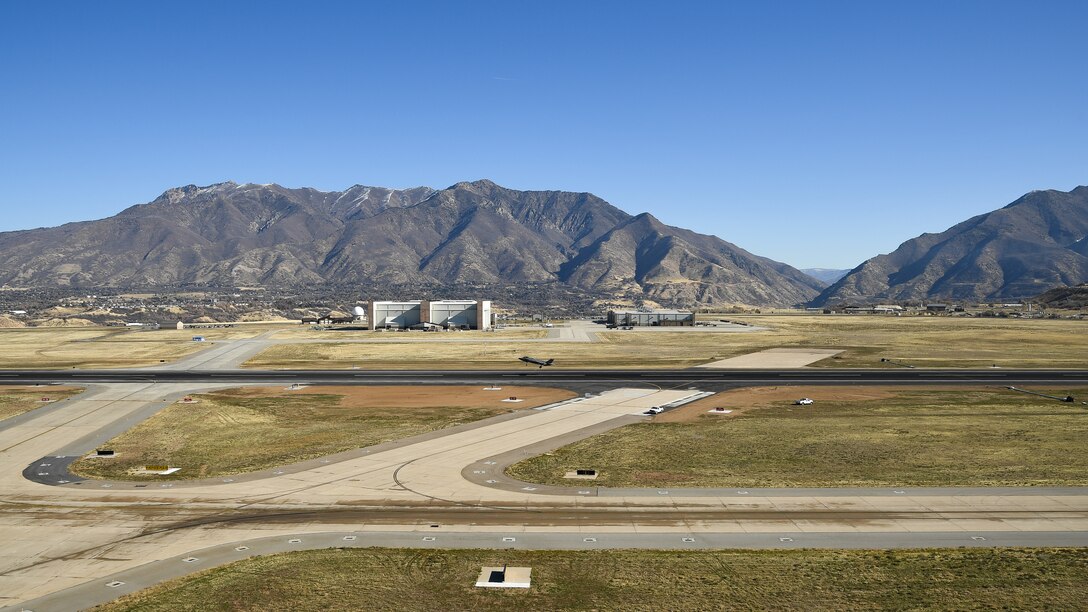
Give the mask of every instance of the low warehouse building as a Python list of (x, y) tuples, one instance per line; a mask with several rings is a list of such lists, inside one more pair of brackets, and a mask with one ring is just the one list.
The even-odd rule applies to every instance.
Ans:
[(492, 326), (491, 302), (487, 300), (419, 300), (415, 301), (371, 301), (368, 305), (368, 319), (372, 329), (419, 329), (433, 327), (460, 329), (489, 330)]
[(618, 326), (693, 326), (695, 321), (694, 313), (690, 311), (678, 310), (658, 309), (654, 310), (620, 311), (610, 310), (607, 314), (607, 321), (609, 325)]

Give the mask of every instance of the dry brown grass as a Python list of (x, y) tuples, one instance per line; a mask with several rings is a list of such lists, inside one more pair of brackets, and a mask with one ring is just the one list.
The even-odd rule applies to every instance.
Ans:
[(573, 393), (557, 389), (533, 387), (508, 387), (499, 392), (483, 391), (480, 387), (450, 386), (338, 387), (310, 387), (295, 392), (281, 388), (247, 388), (195, 395), (196, 403), (177, 403), (103, 445), (118, 452), (114, 459), (81, 459), (72, 465), (73, 472), (87, 477), (117, 479), (147, 478), (135, 473), (145, 465), (167, 465), (183, 469), (171, 476), (154, 476), (155, 480), (190, 479), (249, 472), (404, 438), (513, 411), (512, 405), (501, 401), (512, 394), (524, 400), (516, 409), (530, 408), (573, 397)]
[(510, 327), (493, 332), (472, 330), (452, 332), (372, 332), (368, 330), (350, 329), (338, 329), (314, 330), (310, 325), (300, 326), (284, 329), (273, 334), (271, 338), (277, 340), (315, 340), (335, 341), (343, 339), (350, 339), (355, 341), (408, 343), (409, 342), (487, 342), (491, 340), (530, 339), (546, 338), (547, 331), (538, 327)]
[[(0, 329), (0, 368), (9, 369), (125, 368), (155, 365), (161, 360), (172, 361), (210, 347), (215, 340), (250, 338), (268, 330), (259, 326), (198, 330), (165, 329), (150, 331), (132, 331), (127, 329), (98, 327), (86, 328), (40, 328)], [(190, 342), (193, 335), (203, 335), (210, 342), (204, 343)]]
[(802, 315), (798, 316), (738, 316), (732, 317), (756, 325), (774, 327), (783, 338), (796, 337), (796, 346), (806, 346), (843, 349), (845, 353), (817, 364), (829, 367), (895, 367), (879, 363), (882, 356), (920, 367), (943, 367), (976, 368), (993, 366), (1027, 368), (1088, 368), (1088, 321), (907, 316)]
[(51, 402), (64, 401), (81, 392), (82, 388), (63, 386), (0, 386), (0, 421), (47, 405)]
[(378, 369), (432, 369), (436, 368), (501, 369), (521, 367), (516, 358), (524, 354), (556, 359), (554, 368), (684, 368), (774, 347), (805, 347), (842, 349), (844, 353), (817, 363), (814, 367), (896, 367), (879, 361), (881, 357), (895, 358), (921, 367), (953, 367), (1088, 368), (1088, 321), (996, 319), (967, 319), (944, 317), (806, 316), (730, 316), (725, 318), (747, 321), (768, 330), (742, 333), (725, 333), (696, 330), (664, 331), (599, 331), (600, 343), (433, 342), (421, 341), (397, 341), (402, 334), (390, 334), (389, 342), (369, 344), (338, 342), (315, 344), (287, 344), (269, 348), (246, 363), (246, 367), (311, 369), (360, 367)]
[[(562, 475), (578, 468), (598, 469), (597, 485), (621, 487), (822, 487), (969, 486), (1088, 486), (1088, 412), (1084, 407), (996, 388), (946, 389), (889, 388), (850, 394), (834, 387), (783, 387), (763, 390), (746, 389), (720, 394), (672, 414), (666, 413), (651, 422), (626, 426), (512, 465), (508, 471), (515, 479), (564, 486), (571, 484)], [(1085, 399), (1088, 389), (1050, 389), (1052, 393)], [(729, 416), (705, 413), (717, 405), (738, 411)], [(817, 402), (809, 407), (793, 406), (792, 401), (806, 395)]]
[[(395, 610), (399, 611), (494, 610), (612, 610), (635, 611), (684, 610), (1027, 610), (1082, 610), (1088, 589), (1088, 549), (959, 549), (863, 551), (810, 550), (782, 551), (643, 551), (631, 550), (563, 551), (408, 550), (369, 548), (303, 551), (253, 558), (178, 579), (128, 596), (98, 609), (110, 612), (236, 610), (240, 611)], [(481, 566), (503, 565), (532, 567), (531, 589), (478, 589), (473, 586)]]

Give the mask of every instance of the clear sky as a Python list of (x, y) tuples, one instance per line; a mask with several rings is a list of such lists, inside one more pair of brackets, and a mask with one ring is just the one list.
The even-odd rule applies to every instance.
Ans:
[(569, 2), (1, 2), (0, 21), (0, 231), (105, 217), (176, 186), (229, 180), (335, 190), (355, 184), (440, 187), (485, 177), (512, 188), (590, 191), (631, 213), (649, 211), (666, 223), (720, 236), (750, 251), (800, 267), (851, 267), (924, 231), (940, 231), (970, 216), (998, 208), (1033, 189), (1070, 189), (1088, 181), (1088, 2), (915, 1), (737, 2)]

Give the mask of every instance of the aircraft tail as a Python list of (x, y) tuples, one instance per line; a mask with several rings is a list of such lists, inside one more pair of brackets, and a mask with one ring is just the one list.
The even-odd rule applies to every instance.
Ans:
[(551, 358), (546, 360), (546, 365), (552, 365), (554, 358)]

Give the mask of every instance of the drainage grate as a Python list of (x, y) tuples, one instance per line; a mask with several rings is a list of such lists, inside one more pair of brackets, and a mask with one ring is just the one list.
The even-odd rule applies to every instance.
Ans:
[(348, 535), (350, 536), (344, 536), (343, 539), (345, 541), (354, 541), (358, 538), (357, 537), (353, 535)]
[(693, 543), (695, 542), (695, 538), (689, 537), (684, 537), (683, 539), (682, 537), (682, 542), (689, 543)]
[(113, 588), (119, 587), (125, 584), (124, 582), (120, 581), (113, 581), (106, 583), (107, 588), (108, 587)]
[(289, 543), (302, 543), (302, 540), (297, 538), (293, 539), (289, 539), (288, 542)]
[(597, 542), (597, 538), (592, 537), (588, 537), (583, 539), (583, 542), (589, 543), (593, 543)]
[(235, 550), (240, 552), (248, 550), (250, 548), (247, 546), (237, 546), (239, 547), (235, 547)]
[(198, 561), (199, 559), (195, 557), (188, 557), (182, 560), (187, 563), (192, 563)]
[(502, 540), (504, 542), (515, 542), (516, 540), (516, 538), (512, 537), (503, 537)]
[(430, 542), (436, 541), (436, 537), (434, 536), (424, 536), (422, 539), (423, 541)]

